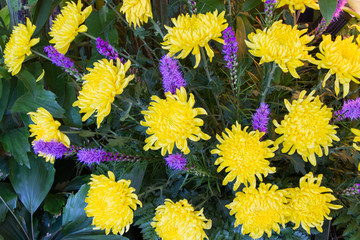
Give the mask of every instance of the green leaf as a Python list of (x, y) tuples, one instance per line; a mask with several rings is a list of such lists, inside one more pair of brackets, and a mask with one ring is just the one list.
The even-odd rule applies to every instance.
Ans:
[[(3, 182), (0, 182), (0, 195), (10, 208), (10, 209), (14, 210), (16, 207), (17, 200), (17, 196), (13, 189), (12, 190), (11, 184)], [(0, 223), (4, 221), (7, 213), (8, 211), (7, 207), (0, 201)]]
[(20, 165), (24, 165), (28, 167), (30, 167), (29, 163), (29, 159), (27, 154), (30, 150), (30, 145), (28, 141), (29, 136), (29, 132), (26, 126), (21, 128), (14, 129), (4, 132), (0, 138), (0, 140), (2, 143), (5, 150), (6, 151), (11, 153), (14, 158)]
[(134, 166), (131, 170), (132, 171), (124, 173), (121, 177), (121, 179), (124, 179), (131, 180), (131, 187), (134, 187), (135, 189), (135, 193), (139, 193), (139, 192), (141, 188), (144, 175), (147, 167), (147, 162), (145, 161), (141, 161), (143, 162), (136, 162)]
[(53, 10), (58, 4), (62, 0), (51, 0), (53, 1), (45, 0), (38, 0), (36, 5), (35, 14), (34, 16), (36, 29), (34, 33), (35, 36), (41, 29), (44, 25), (48, 19)]
[(76, 222), (80, 220), (78, 219), (86, 219), (87, 217), (85, 212), (84, 209), (87, 205), (87, 203), (85, 203), (85, 199), (88, 191), (90, 187), (88, 184), (84, 184), (76, 194), (71, 194), (71, 195), (68, 199), (66, 205), (64, 209), (63, 218), (62, 220), (64, 225), (71, 222)]
[(24, 85), (29, 91), (33, 97), (36, 97), (37, 89), (36, 80), (34, 76), (31, 73), (24, 69), (23, 69), (15, 76), (22, 81)]
[(261, 3), (261, 0), (248, 0), (244, 3), (243, 7), (243, 11), (249, 11), (251, 10)]
[(61, 118), (64, 117), (65, 110), (58, 104), (56, 100), (56, 96), (53, 92), (40, 88), (38, 88), (36, 97), (34, 97), (28, 92), (23, 95), (16, 100), (12, 107), (11, 111), (14, 112), (19, 112), (26, 113), (30, 112), (35, 111), (40, 107), (44, 108), (51, 113), (53, 117), (57, 118)]
[(321, 13), (324, 18), (326, 22), (326, 24), (329, 24), (336, 10), (337, 6), (337, 0), (319, 0), (319, 4)]
[(64, 205), (66, 200), (64, 196), (60, 194), (53, 194), (49, 193), (46, 197), (45, 199), (44, 206), (44, 210), (52, 214), (56, 215), (60, 213), (62, 208)]
[(5, 69), (6, 68), (0, 67), (0, 77), (5, 79), (8, 80), (11, 78), (11, 77), (10, 73)]
[(0, 180), (4, 180), (9, 174), (9, 159), (8, 157), (0, 156)]
[(67, 125), (77, 127), (82, 127), (82, 123), (81, 116), (77, 107), (72, 107), (72, 105), (76, 100), (76, 95), (74, 87), (67, 84), (65, 87), (65, 95), (64, 102), (63, 106), (66, 111), (65, 116), (64, 123)]
[(4, 79), (0, 79), (0, 80), (2, 83), (2, 91), (0, 99), (0, 120), (2, 119), (5, 112), (8, 106), (8, 104), (10, 93), (10, 89), (11, 85), (9, 81)]
[(49, 191), (52, 185), (54, 180), (55, 170), (53, 164), (46, 162), (43, 158), (39, 158), (33, 154), (30, 154), (30, 168), (24, 167), (26, 166), (21, 166), (14, 161), (10, 161), (10, 180), (13, 186), (21, 201), (24, 205), (27, 210), (32, 214), (34, 213), (45, 198)]
[(359, 231), (350, 238), (347, 240), (359, 240), (360, 238), (360, 231)]

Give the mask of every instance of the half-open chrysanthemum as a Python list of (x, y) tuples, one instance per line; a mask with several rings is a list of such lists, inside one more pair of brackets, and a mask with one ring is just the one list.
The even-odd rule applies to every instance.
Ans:
[(165, 199), (165, 205), (161, 205), (156, 208), (155, 216), (151, 224), (161, 239), (166, 240), (203, 240), (204, 238), (209, 239), (203, 229), (210, 229), (212, 224), (212, 220), (206, 219), (203, 213), (203, 208), (199, 211), (194, 211), (194, 208), (188, 202), (186, 199), (181, 200), (175, 203), (169, 199)]
[(68, 2), (66, 6), (62, 9), (61, 13), (57, 15), (56, 19), (54, 20), (51, 28), (49, 34), (53, 38), (49, 42), (55, 44), (55, 49), (62, 54), (66, 54), (68, 50), (71, 43), (79, 33), (88, 31), (86, 25), (82, 25), (86, 19), (92, 11), (92, 7), (90, 6), (86, 7), (83, 11), (81, 10), (83, 5), (80, 0), (78, 2), (76, 5), (74, 2)]
[(315, 90), (313, 91), (304, 99), (306, 91), (302, 91), (299, 96), (299, 98), (291, 103), (287, 100), (284, 100), (286, 108), (289, 112), (279, 124), (275, 119), (273, 122), (276, 127), (275, 132), (282, 135), (275, 141), (274, 146), (283, 143), (282, 153), (289, 152), (288, 154), (291, 155), (295, 153), (296, 150), (306, 163), (309, 160), (312, 165), (316, 166), (316, 160), (315, 153), (320, 157), (324, 156), (322, 148), (324, 148), (325, 155), (328, 155), (329, 150), (329, 146), (332, 146), (332, 140), (339, 141), (339, 139), (336, 135), (336, 130), (337, 126), (329, 124), (332, 117), (332, 109), (326, 106), (319, 100), (319, 96), (314, 97)]
[(115, 177), (114, 172), (108, 171), (109, 178), (103, 175), (91, 175), (90, 189), (85, 200), (88, 204), (84, 209), (88, 217), (93, 217), (92, 224), (96, 226), (95, 229), (105, 229), (105, 233), (109, 234), (111, 230), (115, 234), (121, 234), (121, 235), (129, 230), (130, 226), (133, 222), (133, 211), (137, 210), (137, 205), (142, 206), (142, 202), (138, 200), (138, 196), (134, 193), (135, 189), (130, 186), (131, 181), (122, 179), (115, 182)]
[(206, 52), (211, 61), (214, 56), (214, 52), (209, 45), (209, 40), (214, 40), (223, 44), (224, 40), (221, 38), (223, 30), (225, 30), (228, 25), (224, 17), (225, 11), (219, 14), (219, 16), (217, 10), (213, 13), (209, 12), (205, 14), (189, 15), (181, 15), (176, 19), (172, 17), (173, 27), (164, 26), (168, 31), (164, 38), (163, 48), (168, 50), (170, 56), (180, 53), (174, 57), (179, 58), (185, 58), (192, 52), (196, 59), (195, 68), (199, 65), (201, 58), (200, 47), (205, 47)]
[(98, 129), (102, 121), (111, 111), (111, 103), (113, 103), (115, 96), (121, 94), (130, 81), (134, 78), (134, 75), (124, 76), (130, 67), (131, 63), (129, 60), (124, 66), (118, 58), (115, 67), (112, 60), (102, 59), (95, 63), (94, 64), (94, 68), (88, 68), (89, 73), (83, 76), (84, 83), (83, 87), (78, 96), (78, 100), (73, 103), (73, 106), (78, 106), (80, 109), (80, 113), (85, 113), (81, 120), (86, 121), (96, 110), (97, 124)]
[(165, 93), (166, 99), (161, 99), (155, 95), (150, 98), (153, 100), (147, 110), (140, 112), (144, 115), (145, 121), (140, 122), (141, 125), (148, 127), (146, 134), (152, 135), (145, 140), (146, 145), (144, 146), (144, 150), (157, 150), (161, 148), (161, 154), (164, 156), (167, 152), (172, 153), (175, 143), (177, 148), (186, 154), (190, 152), (187, 141), (188, 138), (193, 141), (199, 141), (200, 139), (209, 140), (210, 136), (202, 132), (200, 128), (203, 125), (204, 121), (195, 116), (202, 114), (207, 114), (203, 108), (193, 108), (195, 102), (193, 94), (190, 93), (189, 101), (185, 88), (182, 87), (176, 90), (176, 94), (173, 95), (169, 92)]
[(7, 67), (9, 72), (13, 75), (16, 75), (20, 70), (25, 57), (31, 55), (31, 47), (37, 44), (41, 40), (38, 38), (30, 39), (35, 30), (36, 26), (32, 24), (28, 17), (26, 20), (26, 25), (22, 24), (15, 26), (9, 39), (5, 46), (4, 55), (4, 62)]
[(284, 226), (289, 213), (286, 205), (287, 201), (284, 192), (281, 190), (275, 185), (261, 183), (258, 189), (253, 186), (248, 188), (244, 188), (242, 192), (237, 192), (235, 198), (232, 203), (225, 206), (230, 209), (230, 215), (235, 214), (236, 221), (235, 222), (235, 227), (242, 224), (242, 234), (248, 234), (255, 239), (260, 238), (265, 232), (269, 238), (272, 234), (272, 230), (278, 233), (280, 232), (280, 225)]
[(212, 154), (218, 154), (220, 157), (215, 161), (215, 165), (219, 165), (217, 172), (219, 172), (225, 168), (225, 172), (229, 172), (223, 181), (223, 186), (236, 179), (233, 187), (234, 191), (243, 183), (247, 186), (249, 181), (251, 186), (256, 186), (256, 175), (262, 182), (262, 175), (266, 176), (270, 173), (275, 173), (275, 167), (270, 167), (267, 158), (272, 158), (277, 147), (270, 148), (269, 146), (273, 144), (273, 141), (269, 140), (264, 141), (260, 141), (261, 137), (266, 133), (255, 131), (247, 132), (248, 127), (244, 127), (243, 131), (237, 121), (236, 124), (232, 126), (232, 131), (226, 128), (225, 131), (228, 134), (222, 133), (223, 140), (218, 134), (216, 137), (220, 143), (217, 147), (218, 148), (211, 151)]
[(323, 84), (323, 88), (330, 76), (334, 74), (336, 75), (335, 84), (335, 92), (337, 96), (340, 90), (339, 84), (343, 84), (343, 96), (345, 97), (349, 92), (350, 82), (352, 81), (358, 83), (360, 83), (356, 78), (360, 78), (360, 44), (356, 44), (353, 40), (353, 36), (343, 39), (339, 36), (332, 42), (331, 35), (323, 36), (323, 41), (319, 44), (320, 53), (315, 54), (320, 60), (317, 62), (319, 70), (321, 68), (329, 69), (329, 70), (324, 79)]
[[(68, 148), (70, 144), (69, 138), (58, 129), (61, 125), (60, 122), (54, 120), (51, 114), (44, 108), (39, 107), (36, 112), (29, 112), (28, 114), (31, 118), (34, 123), (29, 125), (31, 134), (30, 137), (36, 136), (32, 143), (34, 146), (37, 142), (42, 141), (48, 143), (53, 142), (61, 143)], [(57, 155), (49, 151), (44, 151), (44, 147), (38, 149), (39, 155), (45, 157), (47, 162), (48, 161), (54, 164), (54, 160)], [(35, 151), (38, 148), (34, 147)]]
[(130, 26), (134, 25), (134, 29), (138, 26), (139, 26), (145, 22), (146, 24), (148, 21), (148, 17), (153, 18), (151, 6), (151, 1), (149, 0), (124, 0), (122, 6), (120, 10), (121, 12), (125, 13), (125, 15), (126, 19)]
[(315, 60), (307, 53), (315, 47), (305, 46), (315, 37), (304, 34), (308, 30), (298, 30), (297, 25), (294, 27), (282, 23), (282, 21), (276, 21), (269, 29), (265, 28), (263, 31), (257, 28), (256, 33), (250, 33), (248, 36), (249, 41), (245, 40), (245, 42), (250, 49), (249, 52), (256, 57), (261, 57), (260, 64), (267, 62), (274, 62), (281, 68), (283, 72), (289, 72), (295, 78), (301, 78), (296, 71), (296, 68), (304, 65), (303, 61), (308, 61), (312, 62)]
[(310, 235), (310, 228), (315, 226), (318, 231), (322, 232), (322, 226), (325, 218), (331, 221), (331, 217), (329, 217), (330, 209), (339, 209), (343, 207), (340, 205), (336, 205), (329, 203), (337, 199), (331, 194), (332, 190), (326, 187), (320, 186), (322, 179), (322, 174), (319, 174), (318, 177), (314, 177), (312, 171), (300, 179), (300, 187), (286, 189), (286, 192), (289, 198), (289, 202), (288, 204), (290, 215), (290, 219), (295, 225), (295, 229), (301, 225), (303, 229), (305, 229)]
[[(352, 127), (351, 132), (355, 134), (356, 136), (355, 135), (353, 142), (354, 140), (353, 146), (356, 150), (360, 151), (360, 146), (356, 144), (356, 142), (360, 142), (360, 130), (358, 129), (353, 128)], [(358, 171), (360, 171), (360, 162), (358, 166)]]

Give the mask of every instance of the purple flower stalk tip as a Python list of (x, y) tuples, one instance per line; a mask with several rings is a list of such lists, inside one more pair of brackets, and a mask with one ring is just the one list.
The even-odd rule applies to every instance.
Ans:
[(170, 91), (173, 95), (174, 94), (176, 93), (176, 89), (179, 89), (186, 86), (186, 83), (180, 70), (178, 60), (173, 58), (166, 55), (164, 55), (160, 60), (160, 65), (159, 69), (162, 76), (163, 87), (165, 93)]
[(343, 7), (344, 7), (347, 2), (347, 0), (338, 0), (337, 7), (332, 20), (339, 18), (341, 12)]
[[(104, 56), (111, 60), (115, 60), (115, 62), (118, 57), (119, 59), (119, 57), (118, 53), (115, 48), (106, 41), (98, 37), (96, 43), (96, 47), (99, 53)], [(123, 58), (120, 58), (120, 60), (123, 64), (125, 63)]]
[(237, 68), (236, 68), (238, 64), (237, 59), (238, 43), (236, 40), (235, 34), (232, 28), (228, 26), (223, 32), (224, 41), (225, 41), (222, 51), (224, 55), (224, 59), (226, 62), (226, 67), (231, 70), (230, 71), (230, 75), (232, 83), (232, 85), (235, 95), (237, 95)]
[(352, 99), (350, 99), (346, 101), (345, 102), (340, 110), (334, 112), (335, 121), (340, 121), (346, 119), (351, 119), (351, 121), (360, 119), (360, 98), (358, 98), (354, 100)]
[(52, 140), (53, 141), (48, 142), (41, 140), (37, 140), (33, 142), (33, 149), (35, 153), (36, 154), (40, 154), (54, 156), (56, 160), (57, 159), (61, 159), (64, 156), (68, 149), (63, 143)]
[(258, 131), (263, 132), (267, 133), (267, 128), (270, 117), (269, 118), (270, 112), (269, 105), (265, 103), (261, 103), (260, 107), (256, 110), (255, 114), (252, 115), (252, 121), (253, 129), (256, 130), (260, 130)]
[(177, 170), (185, 170), (186, 168), (187, 163), (187, 159), (181, 154), (170, 154), (172, 155), (168, 155), (165, 159), (167, 165), (170, 169)]
[(77, 154), (78, 160), (79, 161), (84, 164), (91, 165), (94, 163), (99, 164), (106, 156), (106, 151), (101, 149), (84, 149), (86, 148), (79, 150)]

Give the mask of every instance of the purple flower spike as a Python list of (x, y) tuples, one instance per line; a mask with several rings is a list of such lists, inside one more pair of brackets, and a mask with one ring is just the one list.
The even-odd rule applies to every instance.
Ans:
[[(118, 52), (117, 52), (115, 48), (106, 41), (98, 37), (97, 39), (97, 43), (96, 47), (99, 53), (107, 58), (111, 60), (115, 60), (116, 63), (116, 59), (119, 58)], [(124, 64), (125, 62), (123, 58), (120, 58), (120, 61)]]
[(96, 163), (98, 164), (105, 159), (106, 159), (107, 155), (107, 153), (105, 150), (99, 149), (82, 149), (77, 152), (78, 161), (79, 161), (84, 164), (86, 164), (89, 166), (94, 163)]
[(186, 86), (186, 83), (183, 77), (182, 73), (179, 69), (179, 65), (177, 60), (166, 55), (164, 55), (160, 60), (160, 67), (159, 67), (163, 80), (163, 85), (164, 91), (165, 93), (170, 91), (173, 95), (174, 94), (176, 93), (176, 89), (179, 89)]
[(263, 132), (267, 133), (267, 128), (270, 117), (269, 118), (270, 112), (269, 105), (265, 103), (261, 103), (260, 108), (257, 109), (255, 113), (252, 117), (252, 121), (253, 129), (256, 130), (260, 130), (258, 131)]
[(270, 23), (273, 17), (273, 12), (277, 3), (277, 0), (266, 0), (265, 3), (265, 21), (268, 25)]
[(224, 41), (225, 41), (222, 52), (224, 55), (224, 59), (226, 62), (226, 67), (230, 69), (230, 75), (232, 82), (232, 86), (235, 94), (237, 97), (237, 68), (236, 68), (238, 64), (237, 59), (238, 43), (236, 40), (235, 34), (231, 27), (227, 27), (223, 32)]
[(49, 46), (44, 47), (44, 51), (46, 52), (48, 57), (51, 59), (52, 63), (56, 65), (57, 66), (64, 68), (66, 72), (73, 76), (77, 79), (81, 79), (81, 73), (80, 75), (78, 71), (74, 66), (74, 64), (72, 60), (64, 55), (58, 52), (53, 46), (49, 45)]
[(352, 99), (350, 99), (346, 101), (345, 102), (340, 110), (334, 112), (335, 121), (338, 121), (346, 119), (351, 119), (351, 121), (360, 119), (360, 98), (358, 98), (354, 100)]
[(347, 2), (347, 0), (338, 0), (338, 2), (336, 10), (333, 16), (333, 19), (331, 20), (337, 19), (339, 17), (343, 7), (344, 7)]
[(170, 169), (177, 170), (185, 170), (185, 168), (187, 164), (187, 159), (181, 154), (171, 154), (173, 155), (168, 155), (165, 159), (167, 165)]
[(33, 149), (35, 153), (36, 154), (40, 154), (44, 156), (52, 156), (56, 158), (54, 159), (60, 159), (64, 156), (68, 149), (63, 143), (55, 141), (46, 142), (42, 140), (38, 140), (33, 142)]

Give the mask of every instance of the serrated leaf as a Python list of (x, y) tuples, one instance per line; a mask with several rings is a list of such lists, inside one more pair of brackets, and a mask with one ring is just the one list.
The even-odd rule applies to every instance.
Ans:
[[(12, 190), (11, 184), (3, 182), (0, 182), (0, 194), (1, 198), (5, 201), (10, 208), (10, 209), (14, 210), (16, 207), (17, 200), (17, 196), (13, 189)], [(8, 211), (7, 207), (0, 201), (0, 223), (4, 221), (7, 213)]]
[(48, 193), (51, 187), (54, 180), (55, 170), (53, 164), (47, 162), (42, 158), (37, 157), (33, 154), (29, 154), (30, 168), (23, 166), (19, 165), (17, 162), (13, 161), (10, 162), (10, 180), (13, 186), (21, 201), (24, 205), (27, 210), (32, 214), (36, 211), (39, 206), (43, 201)]
[(347, 236), (355, 231), (357, 232), (360, 231), (360, 228), (357, 222), (355, 221), (351, 221), (353, 222), (349, 222), (351, 223), (347, 226), (342, 235), (345, 236)]
[(337, 0), (318, 0), (319, 4), (321, 13), (325, 20), (328, 25), (330, 23), (335, 12), (337, 7)]
[(348, 222), (352, 220), (350, 219), (352, 219), (350, 215), (341, 215), (337, 217), (332, 223), (332, 225), (338, 225), (343, 223), (347, 223)]

